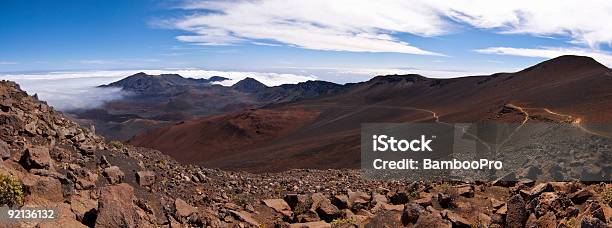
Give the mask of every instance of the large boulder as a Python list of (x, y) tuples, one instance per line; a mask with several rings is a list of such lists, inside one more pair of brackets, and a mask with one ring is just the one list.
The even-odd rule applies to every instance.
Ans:
[(36, 147), (31, 147), (26, 150), (23, 156), (22, 161), (25, 168), (32, 169), (46, 169), (50, 168), (52, 164), (52, 160), (49, 153), (49, 148), (41, 146), (34, 146)]
[(140, 218), (133, 202), (134, 198), (134, 189), (129, 185), (125, 183), (121, 183), (121, 184), (109, 186), (102, 188), (101, 187), (98, 208), (98, 213), (95, 225), (97, 227), (130, 227), (128, 228), (137, 227), (140, 223)]
[(52, 177), (33, 175), (28, 175), (22, 180), (26, 191), (28, 193), (28, 197), (38, 199), (45, 199), (52, 202), (62, 202), (64, 199), (62, 186), (61, 181), (57, 179)]

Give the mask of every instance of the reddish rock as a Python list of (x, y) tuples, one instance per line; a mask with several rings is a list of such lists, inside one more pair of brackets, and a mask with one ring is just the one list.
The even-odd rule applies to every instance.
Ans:
[(264, 204), (269, 207), (273, 209), (277, 212), (282, 214), (282, 215), (290, 217), (293, 213), (289, 205), (282, 199), (265, 199), (267, 200), (263, 200)]
[(96, 200), (91, 199), (87, 196), (73, 195), (70, 200), (70, 204), (71, 210), (76, 216), (77, 220), (81, 221), (86, 220), (88, 220), (86, 218), (89, 214), (90, 213), (94, 213), (98, 206), (98, 201)]
[(349, 191), (348, 194), (348, 201), (349, 207), (353, 209), (354, 210), (362, 208), (366, 208), (371, 198), (369, 194), (362, 192), (355, 192)]
[(332, 199), (332, 203), (339, 208), (342, 209), (348, 208), (349, 202), (348, 196), (344, 195), (335, 195)]
[(136, 173), (136, 178), (140, 186), (151, 186), (155, 181), (155, 172), (151, 171), (140, 171)]
[(315, 222), (299, 223), (289, 224), (289, 228), (329, 228), (333, 227), (328, 223), (324, 221), (319, 221)]
[(176, 198), (174, 203), (176, 214), (179, 218), (185, 218), (193, 214), (193, 213), (197, 212), (197, 208), (194, 207), (190, 205), (181, 199), (180, 198)]
[(103, 174), (107, 179), (110, 184), (114, 184), (121, 183), (123, 179), (124, 175), (124, 174), (120, 169), (118, 166), (112, 166), (104, 169)]
[(431, 206), (433, 202), (432, 203), (432, 198), (431, 194), (427, 193), (420, 194), (421, 198), (411, 201), (413, 202), (420, 205), (424, 207)]
[(123, 183), (118, 185), (108, 186), (100, 189), (100, 197), (98, 207), (98, 213), (95, 225), (97, 227), (137, 227), (140, 223), (140, 218), (133, 203), (134, 197), (134, 189), (128, 184)]
[(32, 175), (30, 175), (22, 180), (26, 191), (30, 197), (38, 199), (44, 199), (48, 200), (52, 202), (61, 202), (64, 200), (62, 186), (61, 182), (57, 179), (51, 177)]
[(537, 221), (537, 227), (540, 228), (555, 228), (557, 227), (557, 223), (555, 214), (552, 212), (547, 212), (546, 214), (540, 217)]
[(326, 199), (319, 202), (319, 203), (316, 209), (316, 211), (320, 218), (328, 222), (330, 222), (337, 218), (341, 217), (341, 211), (328, 200)]
[(61, 227), (80, 228), (87, 228), (87, 226), (76, 220), (72, 218), (69, 218), (63, 217), (56, 220), (42, 222), (37, 225), (36, 228), (54, 228)]
[(494, 198), (490, 198), (491, 206), (496, 209), (498, 209), (505, 205), (506, 204), (502, 201), (498, 200)]
[(593, 196), (593, 193), (589, 190), (585, 188), (585, 189), (580, 190), (569, 195), (570, 199), (576, 204), (581, 204)]
[(230, 213), (239, 220), (247, 223), (252, 226), (259, 227), (261, 224), (256, 220), (248, 213), (243, 211), (239, 211), (229, 210)]
[(537, 199), (537, 204), (534, 209), (537, 216), (542, 216), (548, 212), (552, 211), (556, 213), (565, 211), (566, 208), (572, 205), (571, 200), (562, 194), (558, 194), (554, 192), (545, 192), (540, 195)]
[(438, 193), (438, 197), (437, 198), (439, 203), (441, 207), (446, 208), (450, 208), (454, 206), (454, 200), (455, 200), (453, 196), (448, 194)]
[(537, 228), (537, 220), (538, 220), (535, 214), (533, 213), (531, 213), (525, 223), (525, 226), (523, 227), (530, 228)]
[(373, 193), (372, 196), (371, 204), (373, 205), (384, 204), (388, 203), (386, 196), (377, 193)]
[(52, 161), (52, 160), (49, 153), (49, 149), (46, 147), (39, 146), (35, 146), (35, 147), (28, 148), (24, 154), (23, 160), (24, 164), (25, 167), (29, 169), (47, 169), (51, 167)]
[(460, 216), (460, 215), (448, 210), (445, 210), (443, 213), (448, 220), (453, 224), (453, 227), (463, 228), (467, 228), (472, 227), (472, 223), (466, 219)]
[(463, 185), (459, 186), (453, 186), (454, 190), (458, 195), (463, 196), (467, 198), (471, 198), (474, 197), (474, 187), (470, 185)]
[(507, 209), (506, 222), (506, 226), (510, 228), (518, 228), (523, 227), (526, 220), (527, 220), (528, 216), (527, 212), (525, 208), (525, 202), (521, 196), (517, 194), (509, 198), (507, 204), (506, 202)]
[(538, 196), (543, 193), (546, 192), (550, 192), (554, 191), (553, 186), (549, 183), (542, 183), (540, 184), (539, 184), (529, 190), (521, 190), (520, 192), (523, 197), (527, 199), (531, 199)]
[(401, 220), (404, 225), (406, 225), (410, 223), (415, 223), (419, 217), (419, 215), (425, 212), (425, 210), (421, 205), (414, 203), (409, 203), (404, 206), (404, 210), (402, 214)]
[(414, 227), (426, 227), (447, 228), (451, 228), (452, 226), (451, 222), (447, 221), (440, 217), (435, 216), (429, 213), (423, 213), (418, 217), (417, 221), (414, 225)]
[(509, 172), (504, 175), (499, 177), (499, 178), (492, 182), (493, 187), (494, 186), (511, 187), (515, 185), (517, 180), (516, 173), (514, 172)]

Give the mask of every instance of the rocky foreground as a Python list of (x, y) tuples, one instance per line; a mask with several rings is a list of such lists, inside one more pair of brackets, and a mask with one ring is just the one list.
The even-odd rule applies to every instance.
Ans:
[(48, 221), (31, 220), (19, 223), (3, 223), (1, 227), (251, 227), (612, 227), (612, 183), (553, 182), (537, 183), (526, 179), (517, 183), (510, 183), (501, 181), (486, 183), (375, 182), (362, 180), (357, 170), (293, 170), (281, 173), (259, 174), (232, 172), (182, 165), (157, 151), (129, 146), (116, 142), (107, 142), (89, 129), (82, 128), (42, 102), (20, 90), (16, 83), (1, 81), (0, 86), (0, 193), (0, 203), (16, 207), (46, 207), (59, 209), (59, 219)]

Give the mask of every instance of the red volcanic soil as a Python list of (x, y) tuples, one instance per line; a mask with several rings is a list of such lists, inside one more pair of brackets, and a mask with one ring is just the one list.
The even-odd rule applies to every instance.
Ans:
[(248, 110), (243, 112), (187, 121), (164, 128), (156, 129), (130, 139), (131, 144), (157, 148), (165, 152), (182, 162), (189, 163), (219, 159), (236, 154), (246, 149), (259, 147), (264, 144), (296, 130), (309, 123), (318, 116), (318, 112), (301, 109), (285, 109), (269, 110), (260, 109), (256, 110)]
[(488, 76), (477, 76), (449, 79), (431, 79), (416, 75), (402, 75), (378, 76), (369, 81), (355, 84), (342, 93), (255, 110), (201, 119), (159, 129), (137, 136), (130, 142), (136, 145), (155, 148), (184, 162), (202, 164), (212, 167), (260, 172), (267, 171), (279, 171), (294, 168), (358, 168), (360, 163), (360, 124), (371, 122), (427, 122), (440, 121), (452, 123), (497, 121), (510, 122), (535, 121), (578, 121), (584, 123), (612, 123), (612, 73), (610, 69), (587, 57), (571, 56), (562, 56), (515, 73), (501, 73)]

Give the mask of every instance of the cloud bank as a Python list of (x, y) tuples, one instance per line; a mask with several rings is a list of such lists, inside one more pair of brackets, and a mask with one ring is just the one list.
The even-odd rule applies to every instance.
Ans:
[(208, 78), (214, 76), (221, 76), (231, 79), (220, 83), (226, 86), (232, 85), (236, 82), (247, 77), (252, 77), (269, 86), (273, 86), (290, 83), (295, 83), (317, 79), (313, 76), (292, 74), (274, 73), (250, 72), (243, 72), (233, 71), (229, 72), (192, 69), (178, 69), (176, 70), (133, 70), (99, 71), (59, 72), (55, 72), (31, 74), (8, 74), (0, 75), (0, 79), (15, 81), (27, 92), (31, 95), (37, 94), (40, 99), (48, 102), (48, 104), (61, 111), (68, 111), (78, 109), (89, 109), (99, 107), (106, 102), (120, 99), (129, 94), (119, 88), (98, 88), (97, 86), (104, 84), (108, 84), (139, 72), (143, 72), (154, 75), (163, 74), (179, 74), (185, 77), (198, 78)]

